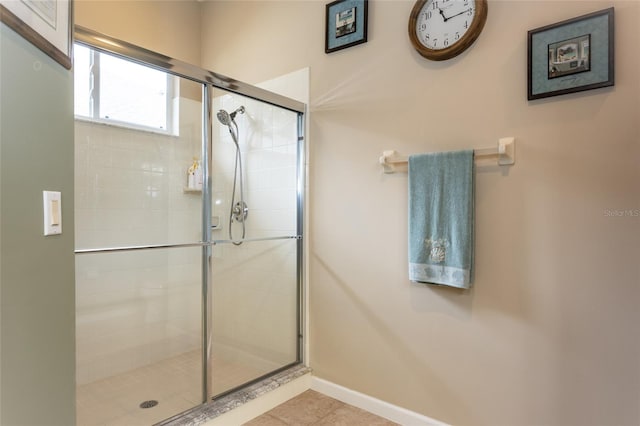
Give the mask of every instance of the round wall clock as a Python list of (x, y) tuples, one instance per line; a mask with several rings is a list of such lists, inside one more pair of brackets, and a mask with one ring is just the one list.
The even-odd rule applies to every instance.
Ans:
[(411, 41), (415, 49), (424, 57), (431, 60), (440, 61), (455, 57), (470, 47), (480, 34), (486, 21), (488, 8), (486, 0), (417, 0), (412, 10), (408, 25), (408, 30)]

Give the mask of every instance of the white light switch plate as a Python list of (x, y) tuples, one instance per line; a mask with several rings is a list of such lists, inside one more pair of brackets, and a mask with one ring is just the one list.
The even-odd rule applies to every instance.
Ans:
[(43, 191), (44, 223), (44, 236), (62, 234), (62, 223), (61, 200), (61, 193), (53, 191)]

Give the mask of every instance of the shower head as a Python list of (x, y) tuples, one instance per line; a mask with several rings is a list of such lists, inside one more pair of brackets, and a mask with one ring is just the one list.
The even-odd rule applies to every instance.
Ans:
[(234, 143), (239, 151), (238, 138), (238, 126), (234, 119), (238, 113), (244, 114), (245, 110), (244, 106), (241, 106), (231, 113), (229, 113), (223, 109), (219, 110), (216, 115), (218, 119), (223, 125), (227, 126)]
[(229, 113), (225, 110), (219, 110), (216, 115), (217, 115), (218, 120), (224, 125), (229, 126), (231, 123), (231, 118)]
[(244, 106), (241, 106), (231, 113), (226, 112), (228, 111), (222, 109), (218, 111), (216, 115), (219, 121), (224, 125), (229, 126), (233, 122), (235, 125), (235, 120), (234, 122), (235, 117), (238, 113), (242, 113), (241, 114), (245, 112), (245, 110)]

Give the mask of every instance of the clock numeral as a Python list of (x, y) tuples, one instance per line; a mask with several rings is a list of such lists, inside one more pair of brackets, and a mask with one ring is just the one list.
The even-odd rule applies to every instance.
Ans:
[(431, 11), (427, 11), (425, 14), (425, 20), (430, 20), (432, 17), (432, 13)]
[(457, 32), (457, 30), (454, 37), (456, 41), (457, 40), (461, 37), (460, 36), (459, 32)]
[(422, 23), (419, 28), (420, 33), (421, 32), (425, 31), (427, 27), (425, 23)]
[(432, 4), (432, 8), (433, 10), (437, 10), (438, 8), (438, 1), (434, 1)]
[(438, 40), (439, 39), (435, 38), (433, 40), (432, 46), (433, 44), (433, 47), (436, 47), (437, 46), (437, 42)]
[(449, 44), (449, 41), (447, 37), (444, 41), (444, 43), (443, 43), (446, 48)]
[(468, 29), (468, 21), (465, 20), (464, 26), (462, 26), (466, 29)]

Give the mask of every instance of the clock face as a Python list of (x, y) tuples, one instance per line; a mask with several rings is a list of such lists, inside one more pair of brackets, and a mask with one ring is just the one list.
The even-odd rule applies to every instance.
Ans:
[(409, 34), (413, 45), (422, 56), (434, 60), (443, 60), (451, 58), (466, 50), (476, 39), (482, 30), (487, 16), (487, 0), (417, 0), (411, 13), (409, 21)]
[(416, 34), (421, 44), (429, 49), (438, 50), (447, 48), (458, 42), (469, 29), (475, 15), (475, 2), (468, 0), (428, 0), (422, 8), (416, 22)]

